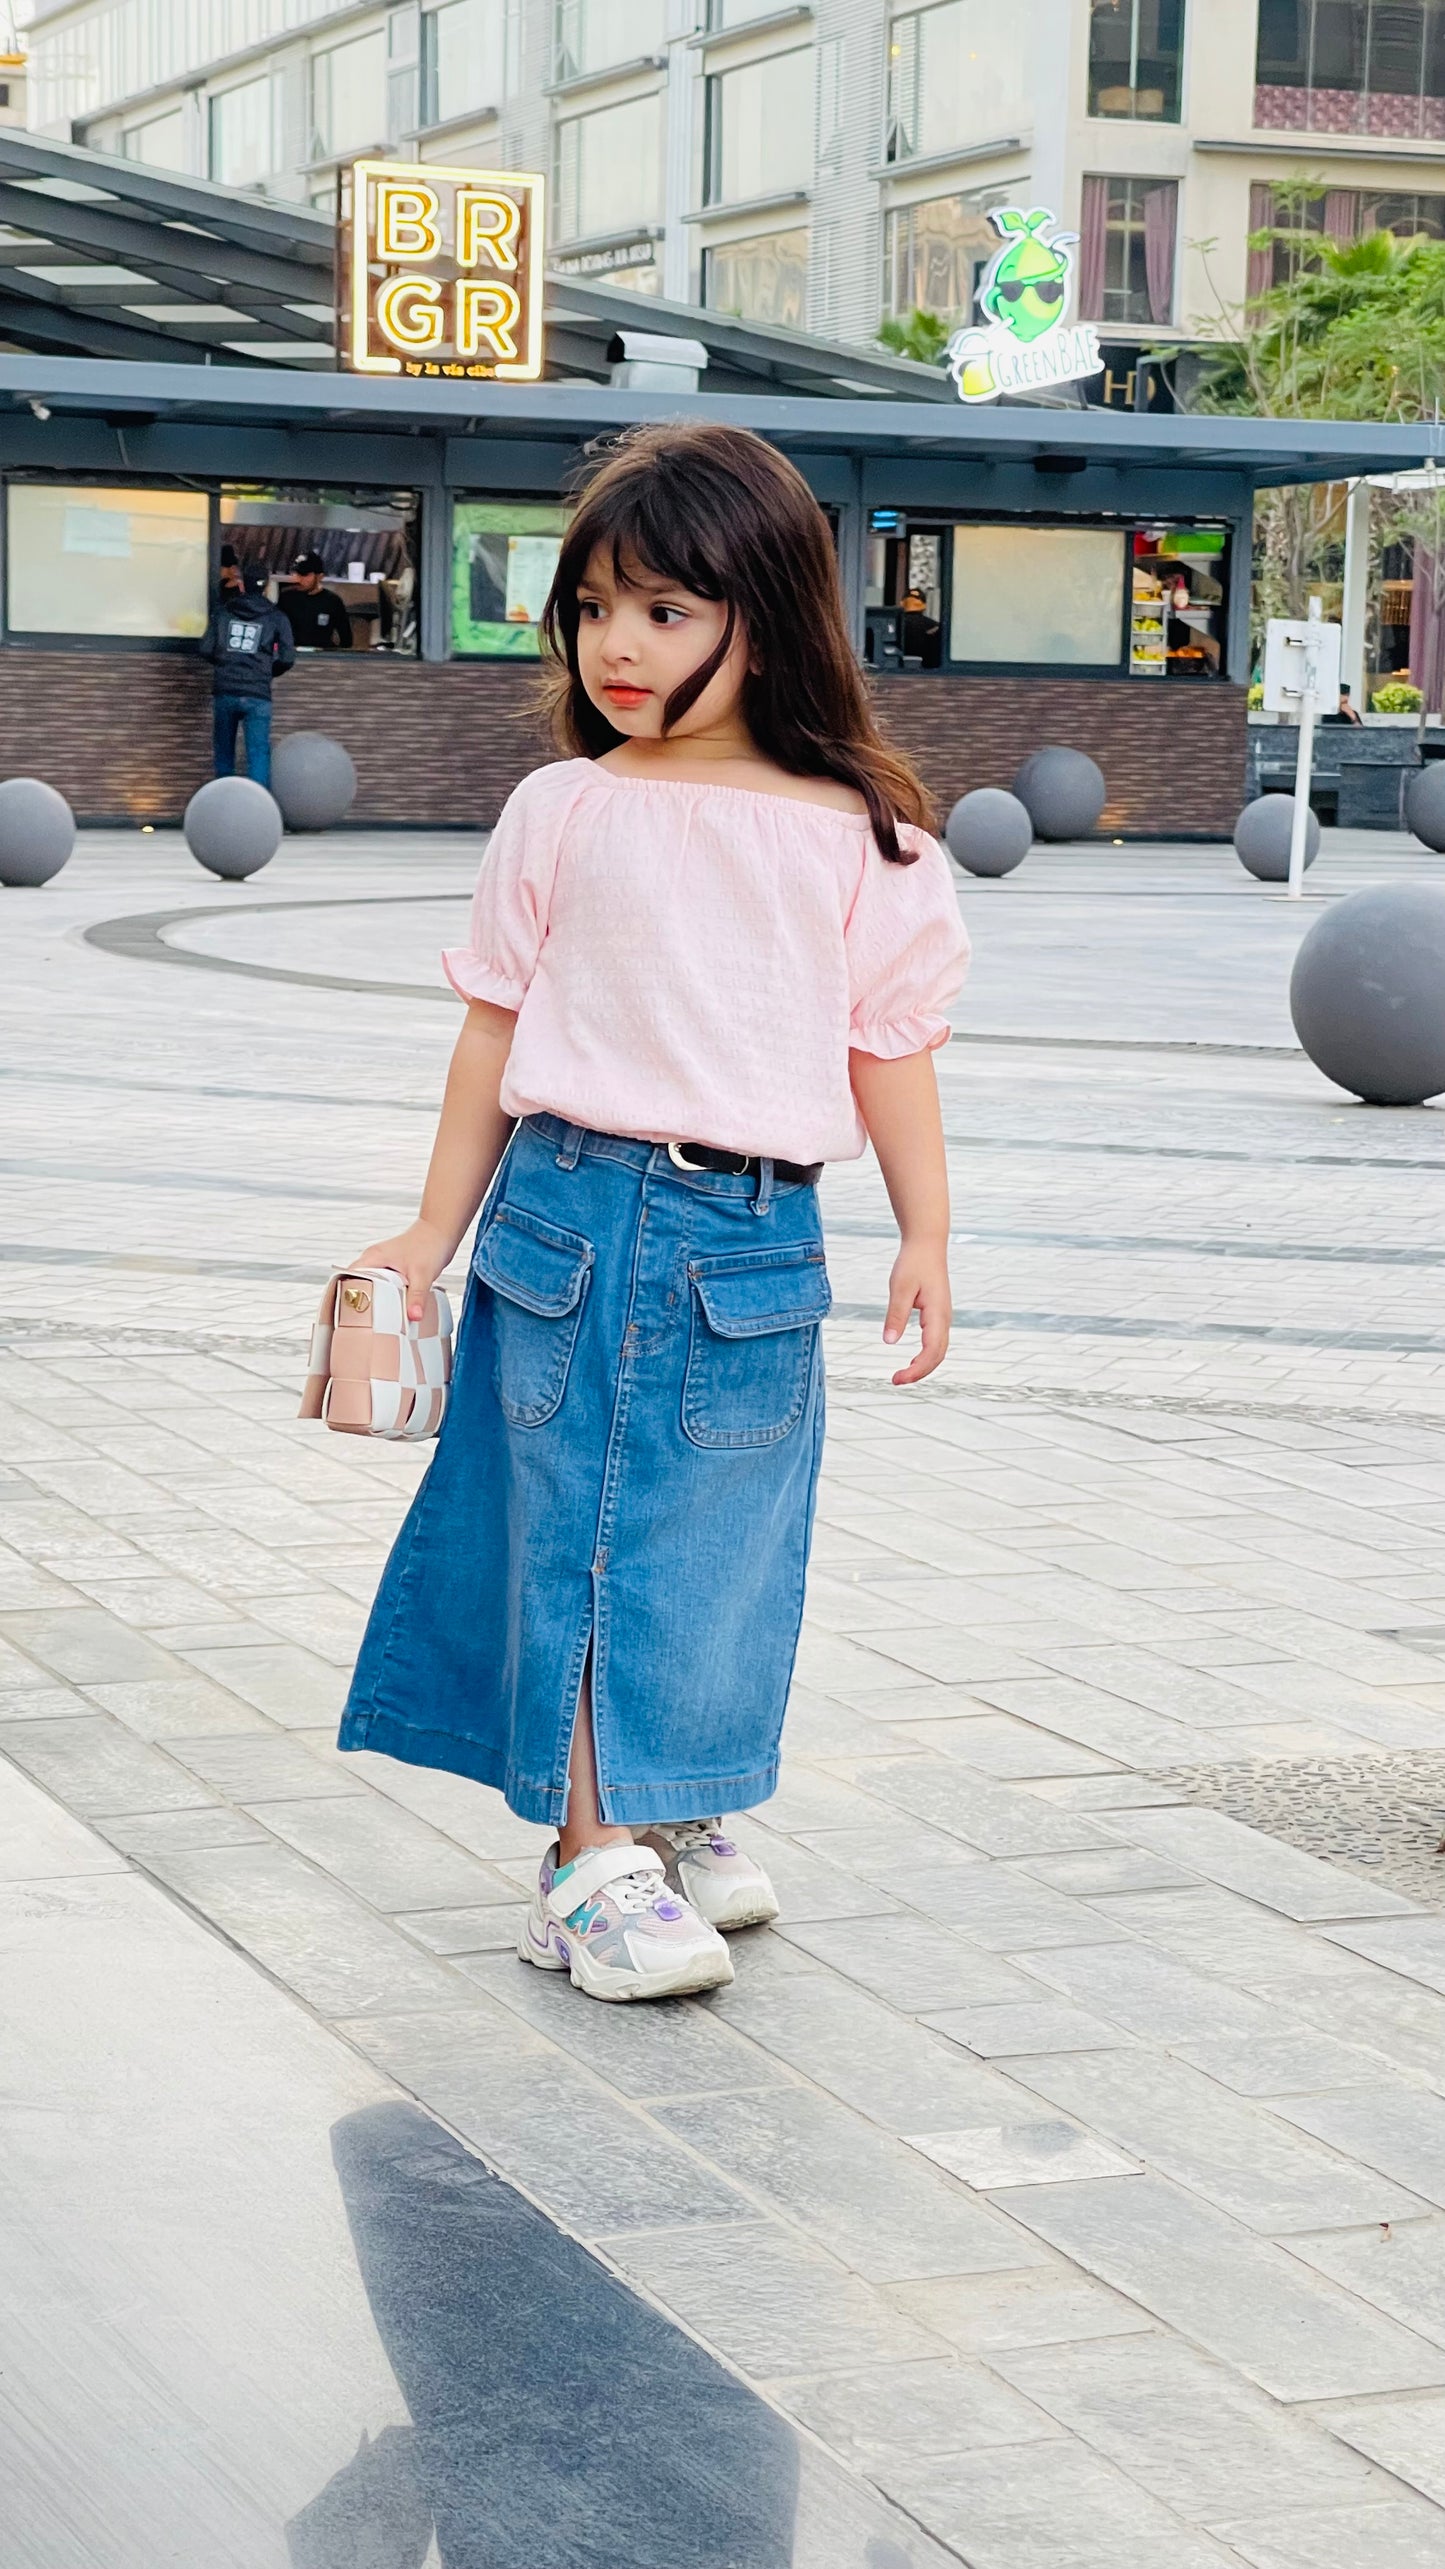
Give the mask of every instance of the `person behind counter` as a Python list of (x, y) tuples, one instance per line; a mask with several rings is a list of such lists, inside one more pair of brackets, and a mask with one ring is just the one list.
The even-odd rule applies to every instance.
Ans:
[(1362, 726), (1362, 718), (1351, 699), (1351, 690), (1348, 682), (1340, 685), (1337, 709), (1320, 717), (1322, 723), (1329, 724)]
[(291, 625), (298, 649), (348, 650), (353, 647), (352, 625), (346, 604), (337, 592), (323, 585), (324, 567), (321, 555), (313, 552), (303, 554), (295, 564), (292, 581), (282, 588), (278, 604)]

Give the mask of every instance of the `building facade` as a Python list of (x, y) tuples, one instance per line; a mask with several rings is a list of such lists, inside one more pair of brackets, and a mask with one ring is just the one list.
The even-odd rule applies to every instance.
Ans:
[(1282, 214), (1337, 241), (1380, 226), (1445, 234), (1445, 0), (1011, 0), (793, 0), (283, 0), (29, 0), (31, 128), (233, 187), (330, 205), (340, 164), (366, 150), (543, 170), (551, 176), (550, 266), (841, 340), (870, 343), (882, 316), (922, 305), (952, 321), (964, 313), (993, 242), (987, 211), (1001, 202), (1045, 203), (1079, 236), (1080, 317), (1100, 322), (1110, 354), (1103, 397), (1120, 404), (1145, 396), (1130, 353), (1207, 329), (1270, 277), (1271, 260), (1249, 238)]

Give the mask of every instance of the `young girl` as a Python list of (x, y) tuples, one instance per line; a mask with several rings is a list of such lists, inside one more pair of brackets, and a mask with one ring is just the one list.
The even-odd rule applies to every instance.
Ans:
[(443, 960), (466, 1003), (418, 1220), (358, 1261), (401, 1271), (414, 1317), (483, 1203), (444, 1430), (380, 1583), (340, 1740), (499, 1786), (513, 1811), (556, 1828), (519, 1941), (520, 1956), (604, 2000), (708, 1989), (733, 1977), (722, 1933), (778, 1914), (768, 1876), (723, 1834), (719, 1814), (771, 1795), (802, 1607), (824, 1417), (820, 1324), (830, 1302), (815, 1185), (823, 1163), (875, 1147), (901, 1234), (883, 1335), (893, 1345), (917, 1311), (922, 1347), (892, 1381), (915, 1383), (942, 1363), (950, 1330), (947, 1179), (933, 1063), (968, 954), (946, 857), (926, 831), (923, 790), (876, 732), (846, 631), (828, 525), (802, 479), (774, 448), (743, 430), (668, 426), (630, 434), (594, 475), (573, 517), (544, 617), (563, 761), (531, 774), (509, 799), (484, 856), (467, 945)]

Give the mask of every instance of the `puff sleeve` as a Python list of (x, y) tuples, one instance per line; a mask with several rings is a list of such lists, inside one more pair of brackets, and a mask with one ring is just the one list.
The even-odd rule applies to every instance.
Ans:
[(507, 800), (486, 847), (473, 897), (467, 945), (443, 951), (442, 962), (447, 979), (462, 999), (484, 1001), (503, 1010), (519, 1011), (534, 976), (547, 929), (564, 819), (586, 762), (565, 762), (535, 771), (522, 781)]
[(964, 982), (970, 946), (959, 912), (951, 866), (937, 840), (912, 828), (905, 837), (920, 853), (912, 866), (885, 862), (870, 839), (858, 889), (846, 927), (850, 1006), (849, 1048), (883, 1059), (901, 1058), (946, 1044), (952, 1031), (946, 1010)]

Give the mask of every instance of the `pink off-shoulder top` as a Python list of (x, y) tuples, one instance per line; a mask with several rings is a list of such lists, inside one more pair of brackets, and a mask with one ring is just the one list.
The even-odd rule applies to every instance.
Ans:
[(969, 951), (947, 858), (935, 839), (911, 826), (899, 832), (918, 860), (905, 867), (882, 859), (866, 819), (818, 804), (715, 784), (626, 777), (585, 759), (535, 770), (508, 799), (486, 850), (473, 902), (468, 946), (444, 954), (445, 973), (458, 993), (518, 1013), (500, 1101), (515, 1116), (546, 1109), (574, 1123), (658, 1142), (690, 1141), (803, 1162), (858, 1157), (867, 1141), (849, 1084), (849, 1049), (897, 1059), (948, 1041), (947, 1006), (963, 982)]

